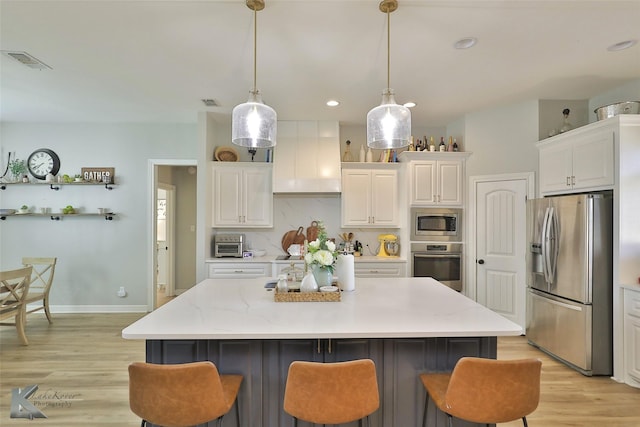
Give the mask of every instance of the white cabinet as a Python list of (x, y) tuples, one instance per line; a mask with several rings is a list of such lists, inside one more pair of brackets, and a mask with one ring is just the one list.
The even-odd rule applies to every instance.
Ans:
[(355, 277), (363, 278), (372, 277), (406, 277), (406, 262), (401, 261), (397, 262), (385, 261), (387, 262), (360, 262), (356, 261), (354, 267), (355, 273)]
[(397, 164), (384, 164), (377, 168), (370, 166), (356, 166), (368, 164), (358, 164), (346, 166), (343, 163), (342, 176), (342, 192), (341, 199), (342, 227), (367, 227), (386, 228), (399, 226), (399, 208), (398, 171)]
[(271, 263), (267, 262), (262, 263), (258, 262), (248, 262), (239, 261), (235, 262), (212, 262), (208, 263), (208, 277), (213, 279), (222, 278), (248, 278), (265, 277), (271, 275)]
[(624, 289), (624, 346), (625, 382), (630, 385), (640, 388), (640, 290), (636, 291), (629, 289)]
[(540, 190), (542, 194), (553, 194), (583, 190), (595, 190), (612, 188), (614, 184), (614, 131), (609, 125), (593, 130), (587, 130), (579, 129), (551, 138), (539, 144), (539, 158)]
[(449, 152), (444, 153), (418, 152), (412, 152), (406, 151), (400, 154), (400, 162), (409, 162), (409, 202), (411, 206), (464, 206), (464, 183), (466, 159), (471, 153)]
[(216, 162), (213, 168), (213, 227), (273, 227), (272, 165), (268, 163), (252, 163), (245, 165), (230, 163)]

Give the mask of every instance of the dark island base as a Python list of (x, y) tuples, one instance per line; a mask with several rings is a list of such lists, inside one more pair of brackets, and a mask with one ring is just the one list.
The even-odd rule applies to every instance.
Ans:
[[(375, 362), (377, 368), (381, 402), (379, 410), (370, 416), (370, 427), (404, 427), (421, 426), (424, 409), (425, 392), (418, 377), (419, 373), (450, 371), (462, 356), (497, 358), (497, 337), (457, 337), (448, 338), (326, 339), (260, 340), (147, 340), (146, 345), (147, 362), (169, 364), (206, 360), (214, 362), (222, 374), (243, 374), (244, 378), (239, 397), (241, 427), (288, 427), (293, 425), (292, 418), (283, 411), (282, 406), (288, 366), (294, 360), (330, 362), (369, 358)], [(446, 416), (435, 408), (431, 402), (427, 423), (429, 427), (446, 426)], [(233, 409), (223, 420), (226, 427), (237, 425)], [(455, 420), (456, 427), (478, 425)], [(309, 423), (299, 422), (299, 427), (310, 427)], [(214, 427), (215, 422), (202, 425)], [(347, 426), (358, 426), (356, 421)]]

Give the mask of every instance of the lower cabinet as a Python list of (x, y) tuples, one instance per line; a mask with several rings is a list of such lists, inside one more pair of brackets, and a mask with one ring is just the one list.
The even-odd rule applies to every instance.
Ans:
[[(497, 341), (495, 337), (457, 337), (451, 338), (311, 339), (271, 340), (158, 340), (146, 341), (147, 362), (170, 364), (202, 360), (210, 360), (215, 363), (222, 374), (242, 374), (244, 378), (239, 397), (241, 427), (287, 427), (293, 425), (292, 417), (283, 411), (284, 392), (289, 365), (296, 360), (323, 362), (333, 362), (367, 358), (372, 359), (376, 365), (380, 395), (380, 409), (370, 416), (370, 427), (400, 427), (421, 425), (426, 396), (418, 376), (424, 372), (450, 371), (461, 357), (470, 356), (496, 358)], [(446, 417), (430, 405), (427, 426), (446, 427)], [(225, 418), (224, 425), (236, 425), (235, 412), (231, 411)], [(477, 425), (456, 420), (456, 426), (472, 427)], [(311, 427), (309, 423), (299, 421), (299, 427)], [(355, 422), (345, 426), (354, 427), (359, 424)], [(214, 421), (202, 426), (215, 426)]]
[(625, 382), (630, 385), (640, 388), (640, 291), (636, 291), (629, 289), (624, 289), (624, 358)]

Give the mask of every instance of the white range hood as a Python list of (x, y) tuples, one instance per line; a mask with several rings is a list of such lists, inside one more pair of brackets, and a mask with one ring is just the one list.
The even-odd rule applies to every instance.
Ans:
[(273, 188), (273, 193), (341, 193), (341, 165), (339, 131), (339, 123), (335, 121), (278, 121), (277, 138), (277, 144), (274, 149)]

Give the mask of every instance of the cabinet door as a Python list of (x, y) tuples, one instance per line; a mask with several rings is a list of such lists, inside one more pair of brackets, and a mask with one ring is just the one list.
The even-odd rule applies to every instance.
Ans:
[(398, 179), (396, 170), (373, 170), (371, 173), (371, 221), (374, 225), (384, 227), (396, 227), (399, 223)]
[(213, 203), (213, 226), (222, 227), (227, 226), (236, 226), (241, 224), (243, 188), (242, 168), (226, 168), (214, 168)]
[(462, 161), (438, 161), (437, 165), (438, 185), (438, 203), (444, 205), (462, 205)]
[(342, 219), (342, 227), (353, 226), (367, 226), (371, 225), (371, 170), (363, 170), (355, 169), (353, 170), (343, 170), (341, 203)]
[(242, 222), (244, 226), (260, 226), (269, 227), (273, 225), (273, 198), (272, 185), (271, 168), (248, 168), (244, 171), (243, 178), (243, 215)]
[(437, 187), (437, 174), (436, 161), (425, 161), (423, 162), (412, 162), (411, 169), (410, 204), (418, 206), (425, 205), (431, 205), (436, 203)]
[(595, 189), (603, 187), (612, 187), (614, 183), (614, 136), (611, 129), (604, 129), (598, 132), (582, 135), (573, 141), (573, 169), (572, 182), (574, 185), (574, 189)]
[(640, 388), (640, 292), (625, 289), (624, 294), (624, 352), (625, 383)]
[(540, 149), (539, 154), (540, 189), (542, 193), (558, 192), (571, 190), (571, 176), (573, 175), (572, 164), (572, 146), (569, 142), (561, 144), (546, 146)]

